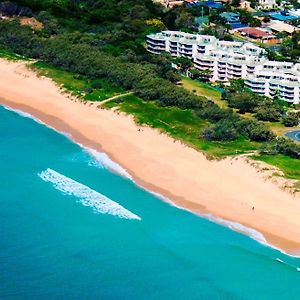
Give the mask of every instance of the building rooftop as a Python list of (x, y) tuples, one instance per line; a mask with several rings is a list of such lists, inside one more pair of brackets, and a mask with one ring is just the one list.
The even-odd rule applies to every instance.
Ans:
[(239, 31), (244, 33), (250, 36), (257, 38), (261, 38), (266, 37), (271, 35), (267, 32), (256, 28), (250, 27), (246, 28), (239, 29)]
[(283, 22), (277, 21), (279, 22), (274, 22), (269, 25), (268, 27), (272, 30), (278, 32), (286, 32), (291, 34), (292, 33), (297, 30), (299, 30), (298, 28), (289, 24)]
[(207, 7), (212, 8), (218, 9), (223, 7), (224, 6), (220, 3), (219, 3), (212, 1), (207, 1), (203, 2), (198, 2), (198, 5), (202, 5)]
[(290, 21), (298, 19), (298, 17), (294, 15), (284, 14), (286, 13), (280, 12), (278, 13), (273, 13), (269, 14), (271, 18), (276, 20), (283, 21)]

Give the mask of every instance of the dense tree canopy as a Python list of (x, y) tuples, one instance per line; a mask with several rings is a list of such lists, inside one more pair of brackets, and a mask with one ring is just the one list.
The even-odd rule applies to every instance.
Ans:
[[(161, 30), (161, 26), (171, 22), (175, 28), (179, 17), (173, 18), (170, 12), (166, 13), (160, 6), (155, 4), (150, 0), (133, 1), (129, 0), (118, 1), (66, 0), (47, 1), (37, 0), (19, 0), (17, 8), (13, 3), (15, 11), (22, 11), (34, 16), (43, 23), (43, 29), (35, 30), (27, 26), (20, 26), (18, 20), (0, 20), (0, 47), (28, 57), (35, 58), (62, 69), (92, 79), (104, 78), (114, 84), (133, 91), (136, 95), (146, 101), (157, 101), (160, 106), (173, 106), (182, 109), (192, 109), (195, 115), (207, 120), (211, 125), (201, 136), (208, 139), (225, 141), (235, 139), (241, 136), (254, 141), (272, 141), (275, 137), (264, 124), (254, 120), (245, 119), (238, 115), (231, 109), (222, 109), (212, 102), (203, 97), (199, 97), (175, 84), (180, 79), (171, 67), (171, 59), (169, 55), (153, 56), (147, 53), (144, 47), (145, 35), (150, 32)], [(236, 107), (242, 111), (254, 111), (259, 101), (245, 94), (236, 94), (228, 100), (232, 107)], [(188, 63), (181, 60), (177, 62), (185, 66)]]

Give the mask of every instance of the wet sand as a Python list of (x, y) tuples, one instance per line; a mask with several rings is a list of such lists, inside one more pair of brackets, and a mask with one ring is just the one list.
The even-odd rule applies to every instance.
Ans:
[(269, 243), (291, 253), (300, 249), (300, 197), (282, 190), (279, 186), (267, 179), (265, 175), (249, 164), (245, 158), (229, 158), (219, 161), (210, 161), (201, 153), (151, 128), (137, 126), (130, 116), (108, 110), (99, 109), (94, 105), (89, 106), (66, 95), (48, 78), (40, 78), (33, 72), (27, 69), (23, 62), (8, 62), (0, 59), (0, 103), (29, 113), (57, 130), (70, 133), (75, 141), (92, 148), (105, 152), (114, 160), (127, 170), (137, 183), (146, 188), (159, 193), (169, 198), (177, 205), (199, 214), (208, 213), (212, 215), (237, 222), (262, 233)]

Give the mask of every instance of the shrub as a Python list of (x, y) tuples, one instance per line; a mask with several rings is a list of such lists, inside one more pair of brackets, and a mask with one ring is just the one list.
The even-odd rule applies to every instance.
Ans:
[(275, 148), (277, 152), (282, 154), (290, 156), (290, 157), (300, 159), (300, 145), (286, 138), (280, 137), (282, 138), (278, 138), (276, 142), (276, 146)]
[(91, 87), (94, 89), (101, 89), (102, 87), (101, 83), (99, 81), (95, 81), (91, 83)]
[(212, 127), (207, 128), (203, 131), (202, 135), (205, 139), (209, 140), (228, 141), (234, 140), (238, 137), (238, 133), (236, 129), (233, 124), (229, 120), (225, 119), (218, 122)]
[(290, 113), (286, 115), (283, 119), (283, 123), (286, 127), (290, 127), (297, 126), (300, 122), (300, 114), (298, 113)]
[(276, 122), (280, 120), (281, 114), (280, 110), (274, 106), (273, 106), (261, 105), (263, 106), (259, 106), (256, 110), (255, 109), (256, 113), (255, 115), (258, 120), (265, 121)]

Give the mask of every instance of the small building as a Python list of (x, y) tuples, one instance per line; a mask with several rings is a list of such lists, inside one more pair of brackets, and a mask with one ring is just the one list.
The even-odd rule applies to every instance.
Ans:
[(275, 36), (266, 31), (257, 28), (251, 27), (247, 27), (249, 28), (242, 28), (237, 30), (241, 33), (241, 34), (257, 41), (259, 41), (263, 43), (273, 43), (278, 42), (278, 41)]
[(294, 32), (299, 30), (300, 29), (292, 25), (279, 21), (275, 22), (273, 22), (267, 27), (269, 28), (275, 33), (284, 32), (290, 34), (292, 34)]
[(259, 0), (259, 7), (260, 7), (264, 9), (270, 9), (275, 7), (276, 5), (276, 0)]
[(241, 0), (240, 4), (240, 8), (243, 9), (244, 9), (250, 12), (255, 12), (255, 11), (251, 6), (251, 2), (246, 0)]
[(219, 15), (224, 18), (225, 18), (228, 24), (239, 23), (240, 21), (240, 15), (239, 13), (229, 12), (224, 12)]
[(226, 19), (227, 24), (232, 28), (230, 29), (235, 29), (247, 27), (247, 25), (241, 23), (240, 20), (240, 15), (239, 13), (229, 12), (224, 12), (219, 15), (225, 19)]
[(164, 0), (159, 2), (163, 3), (161, 2), (163, 2), (166, 7), (170, 7), (171, 8), (175, 6), (181, 5), (185, 2), (182, 0)]
[(203, 6), (205, 6), (209, 8), (215, 9), (219, 9), (223, 7), (224, 6), (220, 3), (213, 1), (207, 1), (203, 2), (198, 2), (198, 5)]
[(282, 11), (280, 12), (274, 13), (270, 13), (269, 16), (274, 20), (282, 21), (283, 22), (287, 22), (295, 20), (296, 20), (300, 17), (294, 15), (288, 14), (290, 13), (286, 11)]

